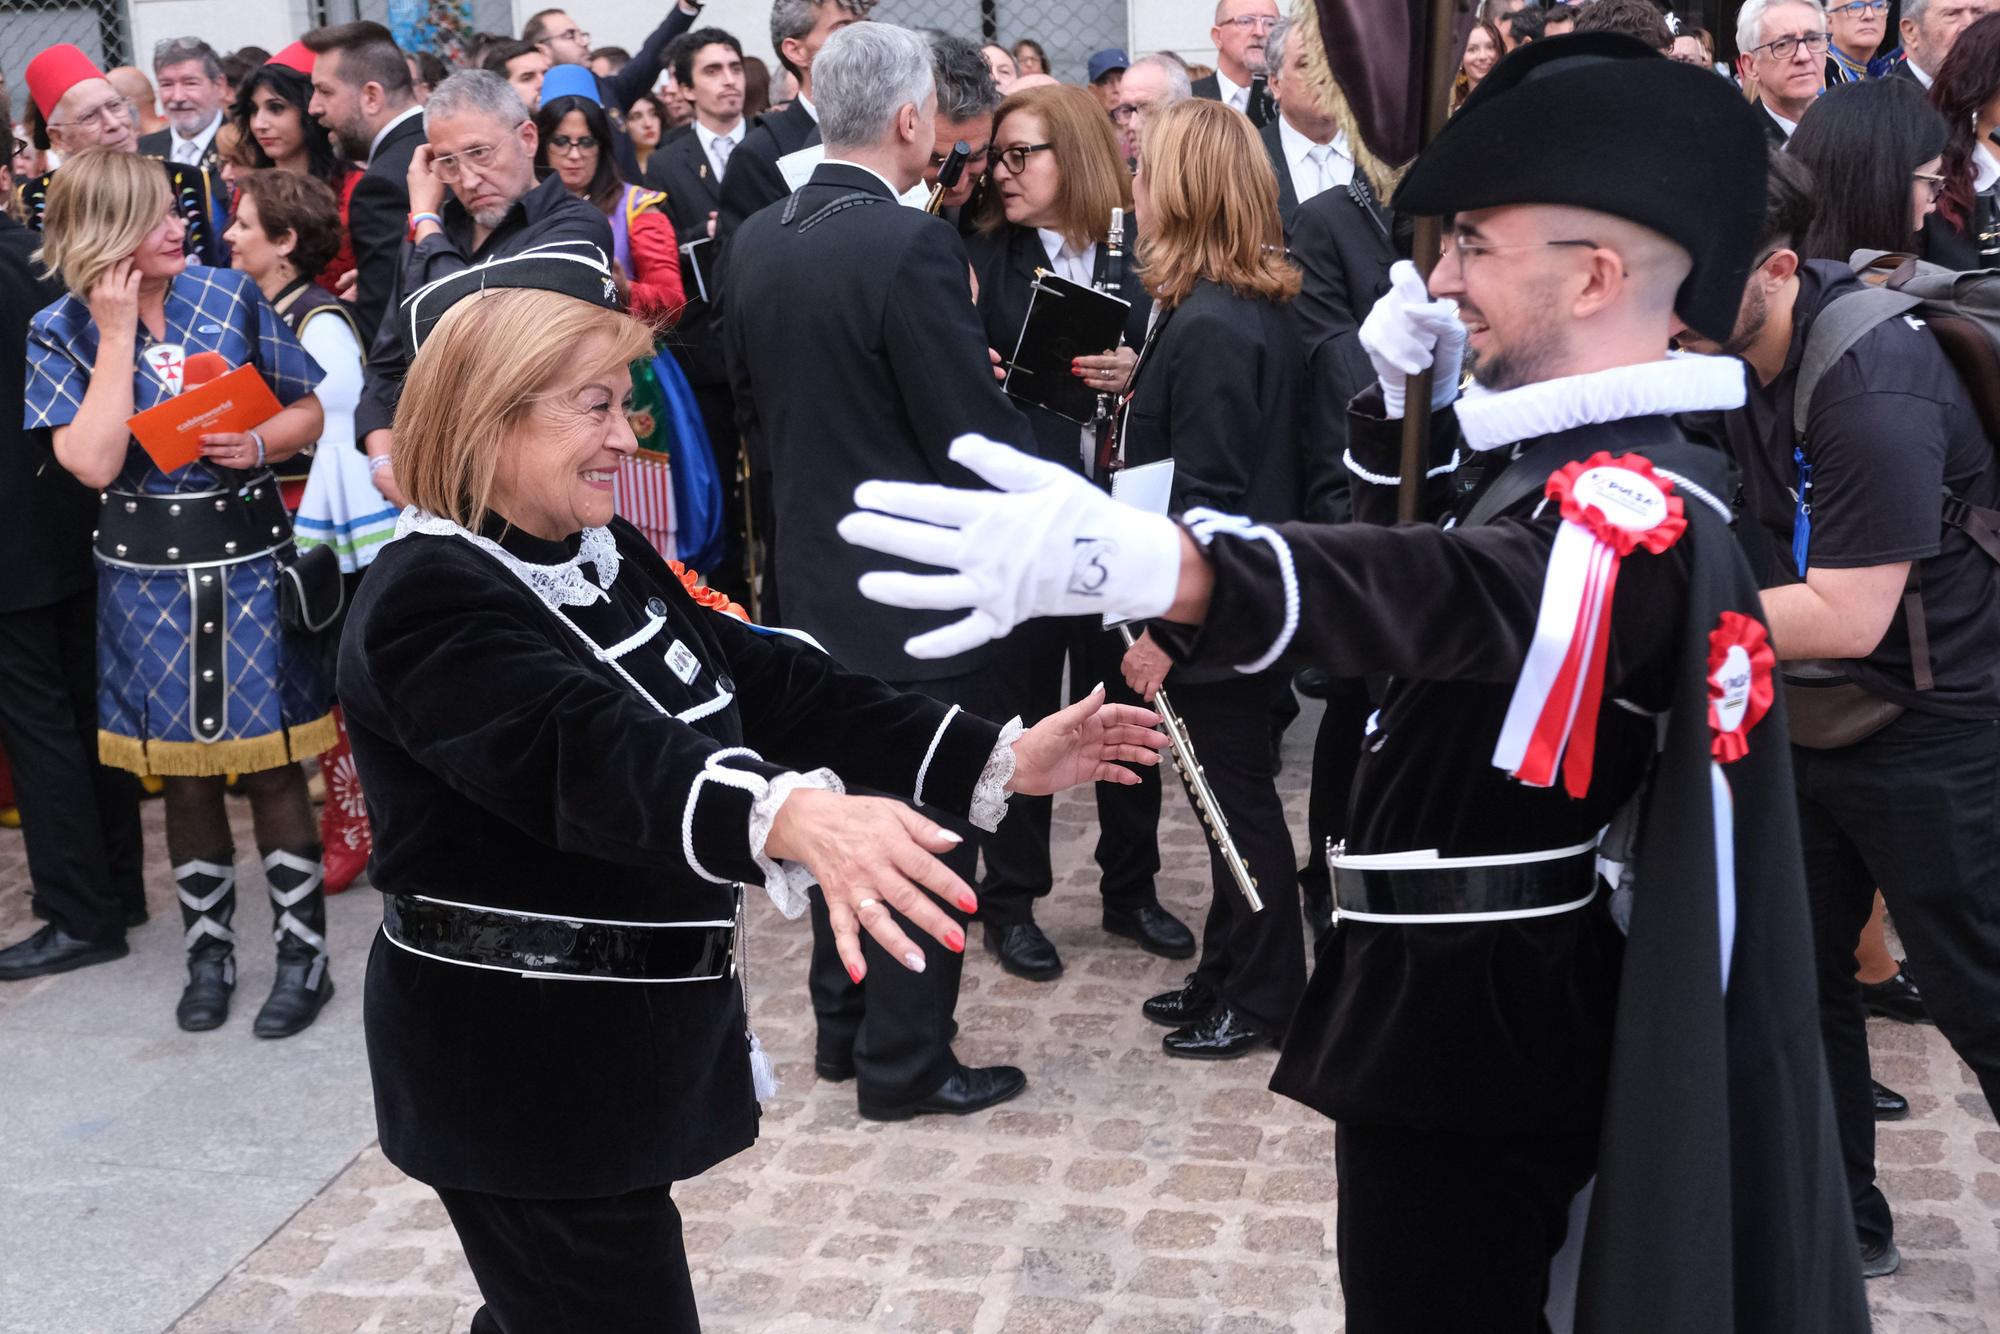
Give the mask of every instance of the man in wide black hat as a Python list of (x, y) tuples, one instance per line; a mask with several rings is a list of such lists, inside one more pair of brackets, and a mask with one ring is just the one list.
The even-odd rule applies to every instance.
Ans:
[[(1379, 380), (1352, 404), (1348, 456), (1356, 524), (1266, 526), (1199, 510), (1173, 522), (1116, 505), (1044, 464), (980, 440), (953, 447), (999, 494), (868, 482), (842, 531), (850, 540), (953, 571), (865, 575), (864, 592), (897, 605), (973, 608), (967, 619), (913, 640), (913, 652), (959, 651), (1030, 616), (1096, 611), (1148, 618), (1182, 661), (1392, 675), (1357, 770), (1346, 845), (1333, 851), (1338, 922), (1290, 1029), (1272, 1086), (1337, 1120), (1338, 1247), (1349, 1334), (1537, 1330), (1546, 1305), (1588, 1331), (1864, 1331), (1868, 1326), (1820, 1049), (1786, 735), (1756, 585), (1731, 534), (1725, 460), (1681, 436), (1672, 414), (1743, 402), (1742, 370), (1721, 359), (1667, 357), (1676, 328), (1729, 329), (1751, 264), (1766, 181), (1755, 116), (1725, 84), (1623, 37), (1596, 33), (1536, 43), (1503, 60), (1410, 171), (1393, 203), (1400, 212), (1451, 217), (1445, 252), (1428, 286), (1404, 263), (1360, 334)], [(1403, 400), (1421, 369), (1437, 370), (1426, 524), (1393, 526)], [(1477, 386), (1457, 396), (1462, 360)]]

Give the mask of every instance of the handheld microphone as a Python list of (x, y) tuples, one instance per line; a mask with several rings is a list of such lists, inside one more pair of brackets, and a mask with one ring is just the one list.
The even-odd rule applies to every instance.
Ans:
[(211, 351), (201, 351), (187, 356), (183, 373), (183, 392), (193, 389), (227, 374), (232, 368), (226, 358), (219, 353)]

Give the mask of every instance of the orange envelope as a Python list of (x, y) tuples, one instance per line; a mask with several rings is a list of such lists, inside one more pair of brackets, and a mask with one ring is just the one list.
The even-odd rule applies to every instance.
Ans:
[(165, 472), (180, 468), (200, 458), (202, 434), (249, 431), (265, 423), (282, 408), (254, 365), (246, 364), (198, 387), (192, 388), (128, 419), (129, 429), (156, 465)]

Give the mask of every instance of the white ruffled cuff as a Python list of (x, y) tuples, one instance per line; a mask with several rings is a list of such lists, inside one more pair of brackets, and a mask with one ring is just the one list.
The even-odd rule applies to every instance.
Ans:
[[(775, 860), (766, 855), (765, 848), (778, 812), (789, 795), (802, 787), (844, 794), (845, 786), (831, 769), (821, 768), (804, 773), (788, 772), (773, 778), (764, 793), (752, 803), (749, 827), (749, 845), (752, 858), (764, 875), (764, 887), (771, 900), (787, 920), (797, 919), (808, 906), (807, 892), (817, 880), (803, 863)], [(1011, 753), (1007, 776), (1012, 777)]]
[(1013, 779), (1016, 768), (1016, 759), (1012, 746), (1025, 730), (1022, 719), (1016, 716), (1003, 725), (993, 750), (976, 783), (969, 806), (968, 815), (969, 822), (988, 833), (996, 831), (1007, 812), (1006, 784)]

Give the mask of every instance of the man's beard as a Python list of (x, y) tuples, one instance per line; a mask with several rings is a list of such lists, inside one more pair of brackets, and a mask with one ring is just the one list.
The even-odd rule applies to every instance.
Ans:
[(1721, 346), (1722, 355), (1739, 356), (1758, 339), (1766, 327), (1769, 317), (1769, 301), (1761, 288), (1753, 288), (1748, 291), (1736, 325), (1731, 335)]
[(476, 212), (472, 215), (478, 225), (489, 230), (496, 229), (507, 217), (513, 206), (511, 202), (486, 211)]
[(1509, 347), (1497, 349), (1483, 356), (1468, 347), (1466, 365), (1477, 382), (1490, 391), (1502, 391), (1551, 378), (1549, 367), (1558, 361), (1565, 352), (1565, 342), (1551, 325), (1544, 324), (1526, 333)]
[(369, 157), (373, 144), (373, 135), (367, 131), (365, 125), (345, 125), (331, 128), (337, 147), (343, 157), (355, 162), (365, 162)]

